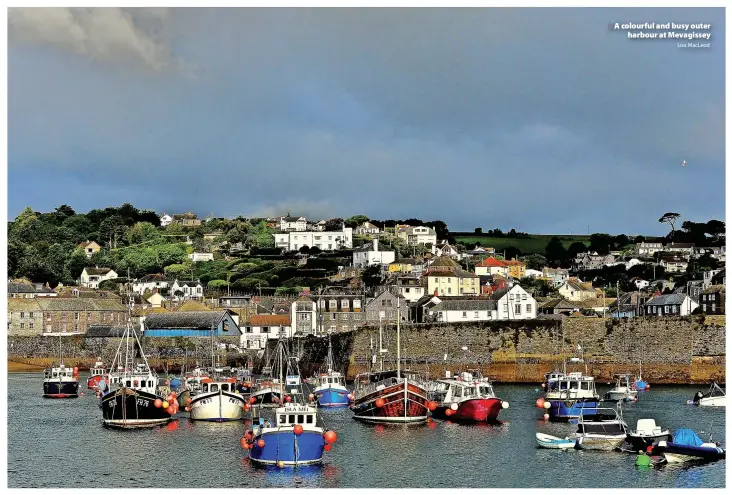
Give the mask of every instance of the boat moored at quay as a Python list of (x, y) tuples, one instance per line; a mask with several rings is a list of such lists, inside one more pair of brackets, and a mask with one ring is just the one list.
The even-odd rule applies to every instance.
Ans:
[(188, 407), (190, 411), (190, 419), (195, 420), (220, 422), (235, 421), (243, 419), (246, 400), (236, 389), (236, 382), (234, 378), (213, 379), (209, 378), (203, 381), (201, 391), (190, 399)]
[(98, 358), (93, 367), (90, 368), (90, 375), (87, 381), (87, 386), (89, 390), (96, 390), (106, 374), (108, 373), (101, 358)]
[(478, 370), (471, 370), (453, 378), (449, 377), (429, 383), (427, 387), (429, 399), (435, 403), (427, 406), (432, 410), (432, 415), (437, 418), (460, 422), (483, 422), (494, 423), (498, 422), (498, 415), (502, 409), (508, 408), (509, 404), (495, 396), (492, 385), (488, 379), (481, 376)]

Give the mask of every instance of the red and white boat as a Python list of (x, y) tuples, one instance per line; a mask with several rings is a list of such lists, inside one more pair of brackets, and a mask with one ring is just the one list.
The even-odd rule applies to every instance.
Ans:
[(442, 419), (461, 422), (483, 422), (494, 423), (498, 422), (498, 415), (502, 409), (508, 408), (508, 402), (502, 400), (496, 396), (489, 380), (481, 376), (477, 370), (470, 370), (474, 372), (464, 372), (455, 377), (448, 377), (429, 383), (427, 387), (433, 416)]
[(97, 389), (104, 376), (108, 373), (100, 357), (94, 365), (90, 370), (90, 375), (87, 382), (88, 389), (93, 390)]
[(360, 374), (356, 376), (356, 387), (354, 391), (354, 403), (351, 407), (355, 419), (371, 423), (425, 423), (428, 416), (428, 400), (427, 393), (421, 381), (407, 373), (392, 370)]

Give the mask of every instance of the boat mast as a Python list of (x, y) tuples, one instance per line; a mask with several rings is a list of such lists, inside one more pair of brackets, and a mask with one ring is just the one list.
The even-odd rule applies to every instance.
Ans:
[(329, 375), (332, 372), (333, 368), (332, 346), (331, 338), (331, 334), (330, 330), (328, 334), (329, 336), (329, 344), (327, 360), (328, 371)]
[(383, 354), (382, 333), (382, 321), (380, 316), (379, 323), (379, 353), (380, 363), (379, 372), (383, 371)]
[(397, 296), (397, 379), (401, 379), (400, 368), (400, 300)]

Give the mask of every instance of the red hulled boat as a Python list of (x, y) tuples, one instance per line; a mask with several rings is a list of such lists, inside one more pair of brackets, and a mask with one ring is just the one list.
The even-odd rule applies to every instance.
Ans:
[(438, 418), (462, 422), (483, 422), (494, 423), (498, 422), (498, 416), (501, 410), (508, 407), (508, 403), (496, 397), (489, 379), (480, 376), (478, 372), (473, 373), (461, 373), (458, 377), (438, 380), (428, 385), (429, 395), (430, 400), (436, 403), (432, 411), (432, 415)]
[(88, 389), (93, 390), (97, 388), (102, 380), (106, 374), (106, 370), (103, 363), (99, 357), (98, 360), (92, 368), (90, 368), (90, 375), (87, 382)]
[(356, 387), (354, 391), (354, 405), (350, 407), (354, 414), (354, 418), (369, 423), (425, 423), (428, 416), (428, 402), (427, 393), (421, 382), (408, 373), (400, 373), (396, 371), (384, 371), (360, 374), (356, 378)]

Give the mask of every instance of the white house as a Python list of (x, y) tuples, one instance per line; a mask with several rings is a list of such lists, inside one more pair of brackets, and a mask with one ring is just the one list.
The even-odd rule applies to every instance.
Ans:
[(355, 234), (360, 235), (377, 235), (380, 233), (380, 229), (376, 226), (369, 222), (365, 222), (359, 226), (355, 230)]
[(646, 316), (684, 316), (689, 315), (699, 306), (688, 295), (684, 294), (675, 293), (653, 297), (644, 304), (643, 309)]
[(241, 346), (246, 349), (264, 349), (270, 339), (274, 340), (278, 339), (281, 333), (285, 338), (291, 338), (293, 334), (290, 317), (290, 314), (256, 314), (250, 316), (246, 324), (240, 327), (242, 334), (240, 340)]
[(174, 218), (166, 213), (162, 213), (164, 214), (160, 217), (160, 226), (162, 227), (166, 227), (172, 223), (173, 219)]
[(214, 260), (213, 253), (199, 253), (193, 252), (195, 253), (188, 254), (188, 258), (194, 262), (210, 261)]
[(155, 289), (152, 295), (145, 300), (154, 308), (158, 308), (163, 307), (167, 299), (164, 297)]
[(504, 320), (535, 319), (537, 312), (537, 304), (535, 299), (518, 284), (514, 284), (513, 286), (497, 290), (490, 295), (489, 299), (496, 302), (497, 308), (497, 319)]
[(282, 216), (279, 220), (279, 229), (282, 231), (307, 231), (307, 221), (306, 217)]
[(639, 290), (643, 289), (649, 286), (650, 282), (641, 278), (637, 277), (634, 277), (631, 281)]
[(85, 267), (80, 276), (80, 284), (82, 287), (95, 288), (99, 288), (100, 283), (106, 280), (118, 278), (118, 274), (113, 270), (109, 268), (89, 267)]
[(344, 227), (342, 231), (336, 232), (317, 231), (313, 232), (304, 231), (284, 232), (273, 233), (276, 247), (292, 251), (298, 251), (302, 246), (317, 247), (323, 251), (329, 251), (336, 250), (342, 247), (347, 248), (352, 248), (353, 244), (352, 233), (353, 229)]
[(291, 309), (290, 318), (293, 335), (317, 335), (318, 329), (317, 306), (316, 302), (311, 298), (306, 296), (302, 296), (291, 304)]
[(403, 229), (400, 229), (397, 235), (400, 238), (406, 241), (408, 245), (429, 244), (433, 245), (437, 243), (437, 237), (436, 232), (432, 228), (424, 226), (418, 226), (416, 227), (410, 226)]
[[(170, 289), (170, 295), (173, 296), (176, 301), (183, 300), (203, 300), (203, 287), (199, 281), (188, 281), (182, 280), (180, 281), (176, 279)], [(181, 294), (176, 294), (180, 292)]]
[(134, 293), (141, 295), (147, 291), (162, 290), (168, 289), (171, 283), (161, 274), (148, 274), (139, 279), (134, 281), (132, 285)]
[(638, 259), (636, 258), (631, 258), (631, 259), (625, 262), (625, 266), (626, 270), (638, 265), (643, 264), (645, 264)]
[(652, 257), (656, 252), (663, 251), (663, 244), (660, 242), (642, 242), (636, 244), (636, 250), (639, 256), (646, 257)]
[(665, 269), (666, 273), (681, 273), (686, 272), (688, 266), (688, 262), (684, 259), (680, 257), (672, 256), (661, 258), (660, 265)]
[(373, 265), (380, 265), (393, 263), (395, 260), (395, 251), (380, 251), (378, 247), (378, 239), (373, 239), (371, 243), (366, 244), (360, 248), (355, 249), (353, 252), (353, 268), (364, 268)]
[(320, 232), (325, 231), (326, 221), (327, 220), (321, 220), (314, 224), (313, 230), (316, 231)]
[(425, 287), (421, 285), (417, 277), (397, 277), (397, 288), (400, 295), (405, 298), (405, 300), (411, 303), (415, 302), (425, 295)]
[(528, 278), (539, 278), (543, 276), (543, 271), (536, 270), (532, 269), (527, 269), (525, 270), (525, 274), (524, 276)]
[(450, 298), (445, 297), (437, 304), (428, 310), (429, 317), (435, 321), (447, 323), (477, 321), (487, 321), (497, 319), (496, 301), (484, 298), (480, 299), (472, 299)]

